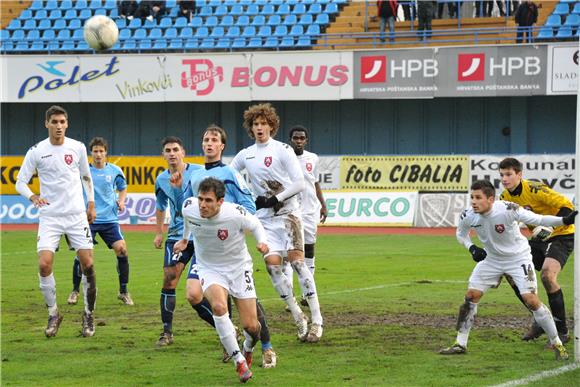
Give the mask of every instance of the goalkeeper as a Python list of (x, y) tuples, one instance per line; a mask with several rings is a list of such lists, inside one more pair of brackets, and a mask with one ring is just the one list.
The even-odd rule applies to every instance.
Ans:
[[(561, 341), (566, 344), (569, 340), (563, 292), (557, 280), (558, 275), (565, 265), (574, 248), (574, 224), (554, 228), (551, 234), (549, 229), (527, 225), (534, 233), (529, 242), (532, 251), (533, 261), (536, 270), (541, 272), (541, 279), (548, 296), (549, 303)], [(538, 214), (547, 215), (566, 216), (575, 210), (571, 201), (561, 194), (554, 191), (544, 184), (527, 180), (522, 178), (522, 163), (514, 158), (506, 158), (499, 163), (499, 172), (504, 189), (500, 196), (500, 200), (511, 201)], [(528, 332), (521, 339), (528, 340), (536, 339), (544, 333), (543, 329), (534, 321)], [(522, 297), (512, 281), (507, 278), (519, 299), (523, 302)]]

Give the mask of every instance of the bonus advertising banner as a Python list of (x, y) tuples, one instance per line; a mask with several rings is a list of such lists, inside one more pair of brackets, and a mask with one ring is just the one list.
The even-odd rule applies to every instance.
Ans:
[(342, 156), (340, 168), (341, 189), (404, 191), (451, 191), (466, 192), (468, 188), (468, 156), (463, 156)]

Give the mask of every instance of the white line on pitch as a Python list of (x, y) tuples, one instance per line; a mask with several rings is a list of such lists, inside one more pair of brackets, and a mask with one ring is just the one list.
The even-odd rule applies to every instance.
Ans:
[(555, 376), (580, 368), (580, 363), (574, 363), (558, 368), (541, 372), (518, 380), (515, 380), (493, 386), (494, 387), (509, 387), (513, 386), (524, 385), (547, 378)]

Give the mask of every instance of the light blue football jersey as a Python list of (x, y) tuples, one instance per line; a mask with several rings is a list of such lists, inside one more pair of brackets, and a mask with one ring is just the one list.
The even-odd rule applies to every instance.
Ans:
[(118, 198), (117, 191), (121, 191), (127, 188), (126, 179), (121, 169), (114, 164), (106, 163), (105, 167), (101, 169), (96, 168), (91, 163), (90, 170), (93, 182), (96, 213), (96, 218), (93, 224), (114, 223), (118, 223), (118, 209), (117, 200)]

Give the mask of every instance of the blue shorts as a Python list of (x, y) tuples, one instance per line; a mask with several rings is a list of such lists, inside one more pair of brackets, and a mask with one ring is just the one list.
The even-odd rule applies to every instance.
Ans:
[(120, 227), (118, 223), (102, 223), (100, 224), (91, 224), (90, 226), (93, 242), (97, 234), (101, 237), (104, 242), (105, 242), (109, 249), (112, 249), (112, 245), (116, 242), (120, 240), (125, 240), (121, 232)]
[(174, 254), (173, 251), (174, 244), (178, 241), (175, 240), (166, 240), (165, 245), (164, 267), (170, 267), (174, 266), (179, 262), (183, 263), (185, 267), (189, 261), (196, 262), (193, 241), (189, 241), (186, 249), (182, 252), (178, 254)]
[(187, 277), (188, 280), (191, 279), (199, 280), (198, 269), (195, 258), (193, 259), (190, 264)]

